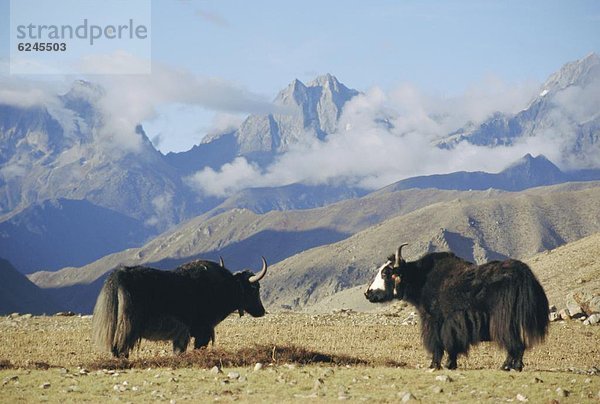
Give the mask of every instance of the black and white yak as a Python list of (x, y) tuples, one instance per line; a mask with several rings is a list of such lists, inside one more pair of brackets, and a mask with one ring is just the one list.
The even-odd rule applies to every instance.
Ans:
[(238, 311), (240, 316), (245, 312), (255, 317), (261, 317), (266, 313), (261, 301), (259, 281), (264, 277), (267, 271), (267, 262), (262, 258), (263, 265), (261, 271), (255, 275), (250, 269), (233, 274), (225, 268), (222, 259), (220, 263), (198, 260), (183, 265), (172, 271), (166, 271), (140, 266), (118, 268), (109, 275), (99, 295), (94, 309), (92, 325), (92, 340), (100, 349), (110, 352), (116, 357), (128, 357), (129, 351), (144, 338), (151, 340), (172, 340), (174, 353), (180, 353), (186, 350), (191, 337), (194, 337), (194, 349), (206, 346), (210, 341), (214, 341), (214, 327), (233, 312)]
[(430, 253), (415, 261), (407, 262), (400, 256), (403, 245), (378, 268), (375, 278), (364, 293), (370, 302), (384, 302), (395, 298), (404, 300), (414, 305), (420, 314), (422, 340), (425, 348), (432, 356), (431, 368), (440, 369), (444, 351), (448, 354), (446, 365), (447, 369), (456, 369), (458, 354), (467, 354), (471, 345), (484, 341), (494, 341), (508, 352), (502, 370), (522, 370), (524, 350), (535, 344), (543, 341), (548, 330), (549, 314), (548, 300), (542, 287), (528, 266), (518, 260), (492, 261), (479, 266), (448, 252)]

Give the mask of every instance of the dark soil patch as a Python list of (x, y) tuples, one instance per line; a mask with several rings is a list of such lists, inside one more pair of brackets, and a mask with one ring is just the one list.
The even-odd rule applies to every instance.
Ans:
[(1, 359), (0, 360), (0, 370), (9, 369), (13, 369), (14, 367), (10, 361), (11, 360)]
[(158, 367), (181, 368), (197, 367), (202, 368), (211, 368), (215, 366), (239, 367), (252, 366), (257, 363), (289, 364), (291, 363), (304, 365), (320, 363), (332, 364), (340, 366), (351, 365), (374, 365), (396, 367), (406, 367), (405, 363), (389, 361), (375, 363), (347, 355), (334, 355), (308, 350), (304, 348), (295, 346), (275, 346), (257, 345), (253, 347), (243, 348), (237, 351), (227, 351), (219, 349), (205, 349), (193, 350), (180, 355), (129, 360), (124, 358), (100, 360), (91, 363), (88, 367), (92, 369), (107, 369), (111, 370), (121, 369)]

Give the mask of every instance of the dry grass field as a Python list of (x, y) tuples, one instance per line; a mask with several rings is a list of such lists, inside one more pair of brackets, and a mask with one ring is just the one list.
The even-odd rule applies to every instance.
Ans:
[[(468, 358), (460, 358), (458, 371), (427, 371), (428, 359), (420, 344), (418, 325), (401, 325), (406, 312), (389, 310), (379, 313), (340, 312), (333, 314), (275, 313), (259, 319), (231, 316), (216, 328), (216, 346), (173, 357), (169, 344), (143, 341), (139, 349), (133, 351), (129, 361), (111, 360), (109, 355), (95, 352), (90, 343), (90, 317), (1, 317), (0, 323), (0, 402), (98, 402), (103, 401), (145, 402), (155, 400), (173, 402), (241, 401), (246, 402), (284, 402), (317, 399), (324, 402), (341, 400), (379, 402), (396, 402), (409, 398), (426, 402), (554, 402), (599, 402), (600, 396), (600, 326), (585, 326), (577, 321), (553, 323), (546, 342), (525, 353), (525, 371), (508, 373), (497, 370), (505, 355), (491, 344), (482, 344), (473, 350)], [(218, 373), (210, 369), (216, 365), (223, 370)], [(259, 361), (263, 369), (254, 370)]]

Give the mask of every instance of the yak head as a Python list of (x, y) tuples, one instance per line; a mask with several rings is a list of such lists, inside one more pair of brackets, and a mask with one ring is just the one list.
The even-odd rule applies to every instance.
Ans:
[(367, 299), (371, 302), (383, 302), (392, 300), (394, 298), (402, 298), (403, 295), (401, 278), (402, 276), (402, 267), (405, 262), (401, 255), (402, 248), (408, 244), (404, 243), (398, 248), (395, 254), (389, 257), (384, 264), (377, 269), (377, 273), (374, 279), (367, 288), (364, 294)]
[[(263, 265), (261, 271), (256, 274), (249, 270), (245, 270), (234, 274), (234, 277), (241, 287), (241, 304), (238, 310), (241, 317), (245, 311), (254, 317), (261, 317), (266, 313), (260, 297), (260, 286), (259, 281), (267, 274), (267, 264), (265, 258), (262, 256), (262, 261)], [(223, 265), (221, 259), (221, 267)]]

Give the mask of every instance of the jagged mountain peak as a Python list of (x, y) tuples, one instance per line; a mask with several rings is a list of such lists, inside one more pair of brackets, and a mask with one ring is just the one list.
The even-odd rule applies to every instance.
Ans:
[[(272, 102), (278, 107), (275, 112), (263, 115), (254, 114), (247, 117), (233, 135), (237, 144), (236, 153), (244, 156), (262, 165), (267, 165), (274, 154), (287, 151), (292, 144), (302, 142), (310, 138), (323, 139), (337, 130), (337, 124), (345, 103), (360, 93), (356, 90), (347, 88), (334, 76), (328, 73), (317, 77), (307, 85), (297, 78), (293, 80), (283, 89), (278, 94)], [(208, 145), (218, 141), (229, 132), (224, 132), (205, 137), (202, 143)]]
[(540, 95), (544, 96), (549, 93), (559, 91), (573, 85), (584, 86), (589, 83), (600, 78), (600, 56), (593, 52), (583, 58), (566, 64), (558, 71), (549, 77), (549, 78), (544, 84)]
[(297, 103), (305, 102), (310, 97), (315, 95), (319, 98), (326, 94), (332, 94), (335, 98), (340, 97), (344, 99), (344, 102), (358, 93), (358, 91), (348, 88), (333, 75), (328, 73), (318, 76), (307, 84), (305, 84), (297, 78), (292, 81), (285, 89), (281, 90), (275, 100), (276, 103), (285, 103), (293, 98)]
[(77, 99), (75, 98), (83, 99), (87, 101), (94, 101), (98, 99), (104, 95), (105, 91), (103, 87), (97, 84), (84, 80), (75, 80), (72, 84), (69, 90), (63, 97), (71, 99)]
[[(331, 74), (325, 74), (311, 81), (308, 86), (298, 79), (294, 79), (286, 88), (279, 92), (274, 101), (275, 105), (282, 107), (280, 112), (267, 115), (251, 115), (242, 124), (235, 134), (239, 148), (239, 153), (260, 160), (265, 152), (266, 158), (260, 161), (267, 164), (273, 153), (285, 152), (292, 144), (304, 141), (310, 138), (323, 139), (337, 130), (337, 124), (345, 103), (360, 92), (349, 89), (341, 83)], [(209, 142), (213, 141), (218, 137), (212, 137)]]
[(307, 88), (303, 82), (298, 79), (294, 79), (285, 89), (281, 90), (275, 99), (273, 103), (280, 105), (301, 104), (306, 101), (307, 97)]
[(93, 121), (97, 113), (95, 106), (102, 97), (106, 94), (104, 88), (97, 84), (84, 80), (77, 80), (73, 82), (69, 91), (60, 97), (65, 107), (75, 112), (89, 123)]
[(338, 80), (335, 76), (329, 73), (327, 73), (322, 75), (318, 76), (310, 82), (308, 83), (308, 87), (316, 87), (318, 86), (323, 87), (327, 87), (338, 90), (340, 86), (344, 86)]
[(584, 58), (567, 63), (558, 71), (551, 75), (541, 88), (539, 94), (533, 98), (527, 107), (515, 114), (497, 112), (476, 126), (468, 125), (450, 134), (437, 144), (442, 148), (451, 148), (463, 141), (480, 146), (500, 147), (513, 145), (521, 139), (533, 137), (554, 142), (551, 133), (565, 133), (565, 141), (560, 144), (559, 156), (554, 157), (561, 167), (572, 169), (597, 167), (596, 150), (599, 140), (598, 107), (597, 94), (600, 87), (600, 57), (595, 53), (590, 53)]

